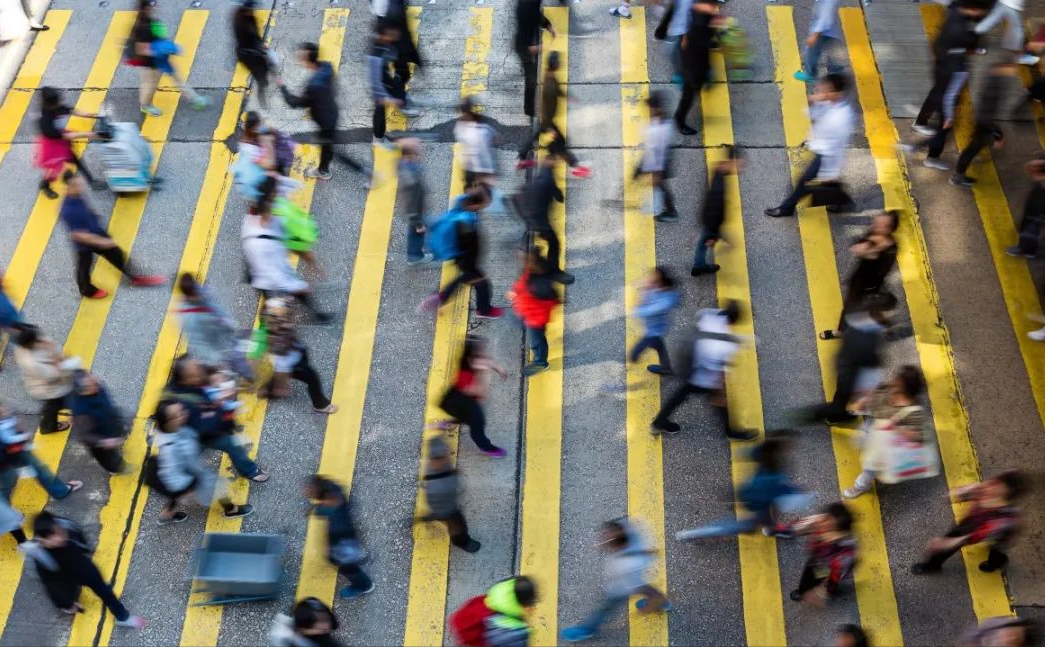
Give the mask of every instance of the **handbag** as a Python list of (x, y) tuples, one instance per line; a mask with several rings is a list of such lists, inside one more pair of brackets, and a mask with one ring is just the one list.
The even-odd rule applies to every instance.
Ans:
[(914, 405), (899, 410), (890, 418), (876, 422), (867, 451), (877, 451), (881, 467), (877, 473), (877, 479), (883, 483), (891, 484), (914, 479), (935, 477), (939, 472), (939, 461), (935, 444), (929, 434), (923, 434), (923, 442), (910, 441), (897, 431), (897, 421), (918, 406)]

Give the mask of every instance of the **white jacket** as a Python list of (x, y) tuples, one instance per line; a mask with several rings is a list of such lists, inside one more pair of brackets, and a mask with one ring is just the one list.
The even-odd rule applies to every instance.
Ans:
[(836, 102), (818, 102), (810, 106), (809, 111), (812, 123), (811, 131), (807, 143), (808, 148), (821, 156), (821, 165), (816, 180), (835, 180), (840, 176), (848, 147), (854, 130), (854, 116), (852, 106), (847, 100)]

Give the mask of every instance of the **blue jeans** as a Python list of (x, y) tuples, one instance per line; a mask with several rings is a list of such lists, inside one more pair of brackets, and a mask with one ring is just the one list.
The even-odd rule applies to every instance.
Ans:
[(4, 469), (0, 474), (0, 494), (10, 503), (12, 493), (18, 481), (18, 469), (24, 467), (31, 467), (40, 486), (54, 499), (63, 499), (70, 494), (71, 488), (66, 482), (60, 479), (45, 465), (30, 452), (24, 452), (16, 459), (10, 469)]
[(842, 73), (843, 67), (837, 63), (837, 56), (829, 50), (836, 50), (842, 45), (838, 39), (821, 34), (814, 45), (807, 48), (806, 56), (804, 62), (805, 72), (812, 77), (817, 77), (820, 58), (825, 52), (829, 52), (828, 58), (827, 69), (829, 73)]
[(629, 358), (631, 362), (636, 362), (645, 350), (651, 348), (657, 352), (660, 365), (664, 370), (671, 371), (671, 365), (670, 358), (663, 337), (658, 335), (646, 335), (640, 339), (630, 351)]
[(422, 260), (424, 253), (424, 247), (425, 233), (417, 231), (413, 224), (407, 223), (407, 260), (412, 262)]
[(713, 246), (708, 246), (707, 243), (710, 239), (716, 241), (720, 238), (718, 234), (703, 230), (697, 242), (694, 254), (693, 265), (693, 269), (704, 269), (714, 262), (714, 251)]
[(7, 295), (0, 290), (0, 328), (7, 328), (22, 322), (21, 314), (7, 296)]
[(606, 596), (600, 604), (579, 626), (594, 634), (598, 632), (599, 628), (609, 619), (610, 615), (622, 607), (627, 607), (629, 600), (629, 596), (619, 597), (612, 597)]
[(548, 344), (544, 328), (532, 328), (526, 327), (528, 343), (532, 352), (532, 364), (547, 365), (548, 361)]
[(236, 471), (242, 476), (246, 478), (251, 478), (257, 474), (260, 470), (255, 462), (250, 459), (243, 447), (236, 443), (232, 435), (223, 433), (219, 435), (202, 441), (203, 446), (220, 451), (228, 455)]

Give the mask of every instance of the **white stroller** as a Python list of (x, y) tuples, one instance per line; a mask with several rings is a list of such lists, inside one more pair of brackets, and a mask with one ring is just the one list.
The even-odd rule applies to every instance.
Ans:
[(96, 146), (100, 149), (100, 153), (105, 179), (111, 191), (115, 193), (129, 193), (142, 192), (159, 186), (159, 178), (153, 177), (151, 171), (153, 156), (151, 148), (146, 140), (141, 135), (137, 124), (130, 122), (111, 122), (107, 117), (100, 117), (96, 120), (95, 132), (99, 137)]

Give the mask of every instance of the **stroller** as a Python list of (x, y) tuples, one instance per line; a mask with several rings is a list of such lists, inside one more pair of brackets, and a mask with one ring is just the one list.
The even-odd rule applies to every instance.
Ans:
[(138, 126), (131, 122), (113, 122), (101, 115), (96, 121), (95, 132), (99, 137), (98, 145), (105, 179), (111, 191), (115, 193), (128, 193), (143, 192), (159, 186), (160, 179), (152, 176), (151, 167), (153, 156), (150, 146), (141, 135)]

